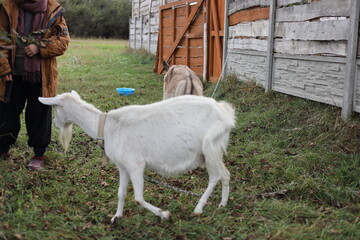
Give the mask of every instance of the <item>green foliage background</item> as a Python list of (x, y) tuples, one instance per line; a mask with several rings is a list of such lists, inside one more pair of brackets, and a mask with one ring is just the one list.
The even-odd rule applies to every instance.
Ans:
[(59, 0), (59, 1), (65, 9), (65, 17), (72, 37), (82, 37), (80, 38), (96, 37), (111, 38), (128, 39), (129, 33), (129, 19), (131, 16), (131, 1), (127, 0)]
[(79, 37), (83, 38), (94, 37), (128, 39), (129, 33), (129, 19), (131, 16), (131, 1), (127, 0), (59, 0), (59, 1), (65, 9), (65, 17), (68, 24), (69, 30), (72, 37)]

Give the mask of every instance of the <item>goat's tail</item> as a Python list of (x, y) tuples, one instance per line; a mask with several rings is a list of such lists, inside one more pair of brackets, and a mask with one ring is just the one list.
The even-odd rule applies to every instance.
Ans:
[(234, 127), (236, 122), (235, 109), (230, 103), (224, 101), (220, 101), (219, 104), (221, 108), (223, 111), (224, 115), (228, 116), (227, 117), (228, 123), (232, 126), (230, 127)]

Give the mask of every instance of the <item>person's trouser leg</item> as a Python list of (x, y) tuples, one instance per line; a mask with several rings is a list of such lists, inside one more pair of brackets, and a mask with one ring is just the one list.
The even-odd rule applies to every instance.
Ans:
[(3, 153), (9, 151), (10, 146), (16, 142), (20, 129), (21, 125), (20, 120), (20, 115), (25, 106), (26, 98), (25, 92), (23, 86), (19, 78), (14, 77), (13, 87), (11, 95), (11, 99), (9, 103), (0, 102), (0, 153)]
[(25, 112), (25, 118), (26, 126), (28, 134), (28, 145), (33, 148), (36, 157), (42, 157), (44, 154), (48, 145), (49, 145), (51, 138), (52, 111), (52, 107), (39, 102), (38, 97), (41, 97), (41, 83), (37, 83), (35, 84), (28, 84), (27, 101)]

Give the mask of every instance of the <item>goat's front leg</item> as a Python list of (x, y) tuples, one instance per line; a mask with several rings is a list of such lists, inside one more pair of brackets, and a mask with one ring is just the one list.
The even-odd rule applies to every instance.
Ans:
[(115, 218), (120, 218), (123, 214), (123, 210), (126, 194), (127, 187), (129, 180), (129, 176), (125, 169), (123, 169), (119, 167), (119, 171), (120, 177), (119, 176), (120, 181), (118, 191), (118, 204), (116, 213), (112, 219), (111, 218), (111, 223), (115, 223), (113, 222), (117, 219)]
[(161, 217), (163, 219), (169, 219), (170, 215), (170, 211), (163, 211), (160, 209), (145, 201), (143, 197), (144, 186), (144, 182), (143, 175), (144, 175), (143, 170), (137, 169), (137, 170), (131, 173), (130, 176), (134, 190), (135, 197), (135, 201), (137, 201), (140, 205), (144, 207), (156, 215)]

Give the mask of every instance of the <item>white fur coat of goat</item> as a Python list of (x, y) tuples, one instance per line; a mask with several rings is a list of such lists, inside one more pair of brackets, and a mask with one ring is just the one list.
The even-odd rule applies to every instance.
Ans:
[[(230, 174), (224, 165), (222, 157), (226, 150), (230, 132), (235, 125), (235, 116), (233, 107), (225, 102), (218, 102), (211, 98), (186, 95), (146, 105), (139, 105), (127, 106), (108, 112), (104, 126), (104, 134), (105, 152), (107, 156), (117, 167), (120, 173), (120, 183), (118, 191), (118, 202), (117, 211), (111, 222), (122, 216), (127, 186), (130, 179), (133, 186), (135, 200), (142, 206), (164, 219), (168, 219), (170, 215), (169, 211), (164, 211), (145, 201), (143, 197), (144, 185), (144, 169), (151, 169), (164, 176), (176, 175), (196, 169), (200, 165), (205, 164), (209, 177), (209, 183), (207, 188), (196, 205), (193, 214), (201, 214), (206, 203), (216, 184), (221, 180), (222, 186), (222, 195), (220, 206), (226, 206), (228, 199)], [(41, 103), (48, 105), (54, 105), (55, 114), (54, 123), (56, 127), (60, 129), (60, 138), (66, 148), (71, 138), (73, 123), (79, 125), (91, 138), (97, 138), (99, 124), (102, 113), (92, 105), (83, 101), (75, 91), (68, 93), (64, 93), (51, 98), (38, 98)]]
[(201, 81), (197, 75), (189, 67), (182, 65), (174, 65), (170, 67), (166, 67), (167, 71), (164, 77), (163, 92), (163, 99), (166, 99), (183, 95), (192, 95), (203, 96), (203, 85)]

